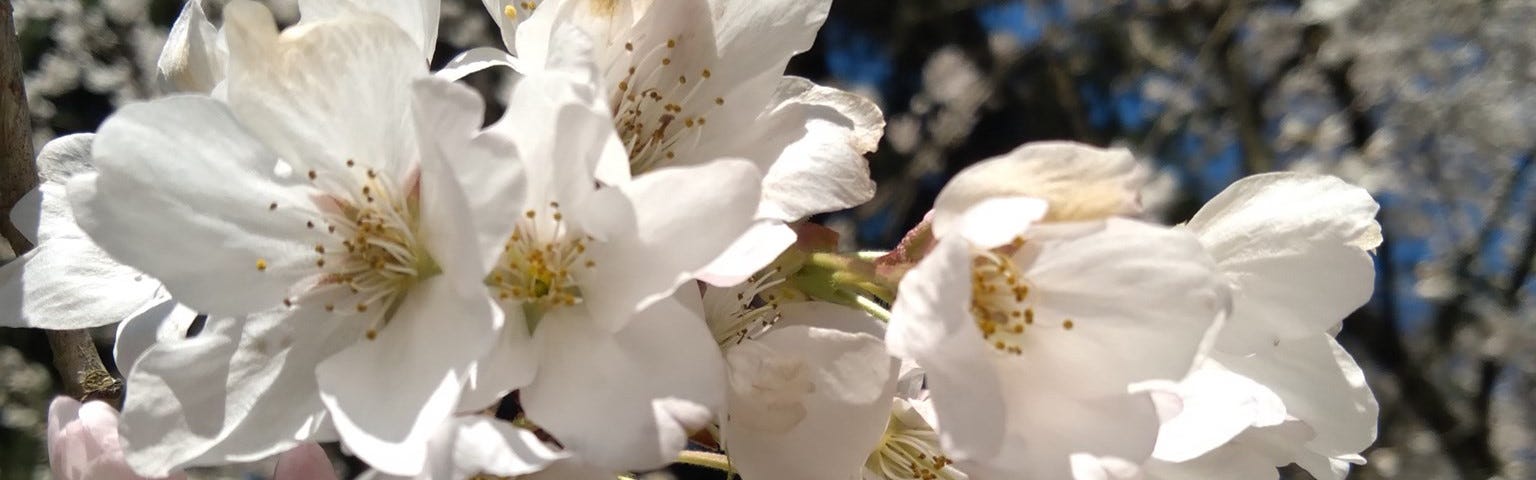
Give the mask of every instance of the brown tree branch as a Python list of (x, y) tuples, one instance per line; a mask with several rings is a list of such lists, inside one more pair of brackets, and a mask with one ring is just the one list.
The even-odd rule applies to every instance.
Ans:
[[(14, 27), (11, 0), (0, 0), (0, 87), (0, 137), (0, 208), (6, 219), (18, 200), (37, 185), (38, 179), (31, 141), (30, 115), (22, 79), (22, 59)], [(87, 331), (81, 330), (47, 332), (54, 355), (55, 367), (65, 381), (65, 392), (80, 399), (100, 399), (116, 405), (121, 393), (121, 383), (106, 370)], [(19, 256), (33, 247), (11, 222), (0, 222), (0, 232)]]

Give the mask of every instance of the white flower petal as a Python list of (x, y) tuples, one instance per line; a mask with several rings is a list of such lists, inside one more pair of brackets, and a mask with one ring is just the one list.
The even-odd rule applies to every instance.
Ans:
[(1111, 216), (1131, 214), (1138, 210), (1138, 178), (1135, 159), (1124, 149), (1107, 150), (1070, 142), (1037, 142), (1023, 145), (1006, 154), (971, 165), (954, 176), (935, 199), (933, 223), (935, 235), (943, 236), (952, 228), (950, 224), (972, 206), (986, 198), (1020, 196), (1041, 198), (1050, 203), (1045, 221), (1096, 220)]
[(798, 325), (838, 330), (850, 333), (865, 333), (882, 340), (885, 336), (887, 329), (885, 323), (861, 310), (837, 304), (815, 301), (795, 302), (779, 304), (778, 311), (780, 318), (774, 325), (780, 328)]
[(152, 300), (160, 286), (158, 282), (132, 269), (116, 263), (87, 239), (61, 239), (47, 241), (17, 260), (0, 266), (0, 317), (0, 326), (56, 329), (80, 329), (112, 324), (123, 320)]
[(722, 60), (730, 63), (721, 67), (722, 72), (740, 70), (744, 76), (753, 76), (762, 71), (782, 72), (790, 57), (810, 48), (831, 7), (831, 0), (710, 0), (711, 9), (715, 12), (715, 38)]
[(574, 459), (555, 462), (541, 471), (520, 477), (519, 480), (609, 480), (615, 476), (614, 472), (583, 464)]
[(721, 254), (698, 272), (697, 277), (701, 280), (715, 286), (734, 286), (746, 280), (771, 263), (796, 241), (797, 235), (793, 230), (782, 222), (774, 220), (758, 220)]
[(995, 197), (980, 201), (964, 212), (955, 223), (958, 228), (954, 233), (964, 238), (976, 248), (991, 249), (1005, 245), (1017, 238), (1034, 223), (1042, 219), (1047, 213), (1047, 203), (1043, 200), (1030, 197)]
[[(1039, 388), (1015, 376), (1003, 375), (1010, 398), (1022, 400), (1012, 405), (1006, 419), (1008, 433), (1000, 454), (992, 458), (959, 463), (960, 469), (980, 478), (1071, 478), (1072, 455), (1085, 453), (1101, 457), (1111, 457), (1139, 463), (1150, 457), (1158, 432), (1158, 417), (1148, 394), (1125, 394), (1094, 398), (1072, 398)], [(941, 428), (948, 428), (949, 423), (941, 423)]]
[(540, 323), (534, 336), (545, 348), (536, 382), (521, 391), (521, 399), (529, 419), (550, 432), (577, 457), (590, 464), (628, 470), (657, 468), (673, 461), (693, 430), (704, 427), (713, 418), (711, 411), (724, 405), (725, 367), (717, 346), (698, 312), (675, 299), (663, 299), (637, 314), (626, 328), (614, 334), (567, 309), (551, 311)]
[(716, 258), (751, 226), (759, 194), (760, 174), (751, 163), (740, 160), (721, 160), (698, 166), (668, 168), (651, 172), (623, 185), (598, 191), (590, 203), (579, 207), (588, 233), (602, 240), (592, 244), (587, 256), (596, 263), (595, 268), (578, 271), (578, 281), (583, 287), (584, 302), (595, 322), (611, 330), (622, 328), (631, 315), (653, 302), (671, 295), (676, 287), (691, 279), (693, 274)]
[(229, 104), (244, 126), (297, 170), (316, 169), (324, 175), (343, 175), (346, 160), (353, 160), (391, 174), (395, 178), (405, 178), (417, 152), (417, 133), (411, 113), (411, 81), (428, 73), (419, 49), (405, 33), (385, 18), (360, 12), (318, 22), (277, 34), (269, 11), (253, 2), (234, 2), (225, 9), (225, 28), (231, 52), (228, 85)]
[(568, 457), (563, 452), (555, 451), (541, 441), (533, 432), (514, 426), (506, 421), (480, 416), (474, 416), (456, 420), (456, 436), (452, 458), (453, 465), (463, 473), (471, 475), (483, 473), (496, 476), (513, 477), (543, 470), (549, 464)]
[[(417, 125), (425, 134), (422, 145), (424, 171), (429, 166), (441, 173), (451, 173), (456, 182), (436, 186), (438, 190), (454, 190), (465, 198), (449, 203), (465, 202), (468, 210), (488, 215), (516, 218), (516, 213), (523, 210), (526, 178), (514, 145), (499, 136), (479, 134), (484, 110), (483, 100), (470, 88), (441, 79), (428, 77), (415, 81)], [(476, 230), (473, 250), (478, 256), (451, 250), (434, 258), (468, 257), (480, 260), (479, 265), (472, 267), (483, 271), (474, 281), (478, 282), (500, 256), (512, 228), (511, 222), (476, 219), (472, 225), (458, 226)], [(472, 215), (441, 212), (434, 214), (469, 219)], [(423, 171), (424, 195), (429, 176)], [(435, 178), (433, 182), (443, 182), (445, 178)]]
[(153, 347), (162, 337), (162, 333), (176, 328), (182, 324), (180, 335), (169, 339), (175, 341), (185, 337), (187, 327), (198, 317), (195, 312), (175, 302), (167, 295), (158, 294), (119, 323), (113, 344), (113, 359), (118, 371), (124, 377), (131, 375), (133, 366), (145, 351)]
[(64, 184), (74, 175), (94, 170), (91, 158), (91, 146), (96, 134), (88, 133), (68, 135), (56, 138), (46, 143), (38, 154), (37, 163), (39, 177), (46, 183)]
[(419, 50), (417, 56), (424, 64), (431, 60), (436, 49), (439, 26), (441, 2), (428, 0), (300, 0), (301, 25), (318, 21), (353, 15), (360, 9), (387, 17), (393, 24), (407, 34)]
[[(515, 154), (526, 160), (522, 164), (528, 180), (524, 205), (541, 207), (552, 200), (567, 205), (579, 205), (593, 191), (594, 181), (609, 183), (619, 179), (605, 177), (603, 164), (615, 161), (625, 164), (623, 147), (614, 132), (607, 108), (594, 91), (589, 79), (563, 71), (545, 70), (523, 76), (517, 82), (508, 101), (507, 114), (486, 129), (486, 134), (498, 137), (515, 146)], [(501, 217), (509, 233), (518, 213)], [(571, 28), (560, 31), (576, 36), (572, 43), (586, 42), (579, 32)], [(591, 69), (590, 59), (581, 60)], [(608, 156), (618, 160), (604, 161)], [(561, 159), (540, 161), (532, 159)]]
[(1028, 244), (1014, 258), (1035, 257), (1022, 276), (1030, 287), (1026, 301), (1033, 303), (1033, 322), (1021, 336), (1018, 364), (1030, 366), (1022, 373), (1045, 384), (1086, 395), (1103, 395), (1125, 391), (1129, 384), (1150, 380), (1178, 380), (1189, 372), (1207, 331), (1227, 305), (1227, 294), (1211, 260), (1194, 237), (1183, 231), (1122, 219), (1109, 219), (1098, 232), (1071, 239)]
[(157, 79), (161, 92), (211, 93), (217, 84), (224, 80), (225, 74), (226, 53), (219, 47), (219, 36), (214, 26), (207, 18), (200, 0), (191, 0), (186, 3), (173, 24), (157, 62)]
[[(816, 389), (801, 398), (805, 416), (791, 429), (758, 429), (736, 420), (754, 413), (742, 410), (754, 406), (752, 399), (733, 394), (722, 431), (733, 465), (746, 478), (799, 478), (816, 479), (855, 478), (885, 431), (890, 412), (890, 401), (895, 389), (896, 361), (888, 356), (881, 341), (867, 334), (856, 334), (821, 328), (790, 326), (768, 332), (755, 341), (782, 354), (797, 357), (809, 367), (808, 375)], [(736, 383), (734, 376), (746, 372), (732, 371), (732, 384)]]
[(374, 339), (359, 342), (320, 363), (316, 371), (323, 400), (343, 438), (352, 451), (375, 468), (388, 473), (412, 475), (421, 471), (425, 462), (426, 444), (441, 423), (447, 420), (456, 408), (469, 366), (489, 350), (500, 319), (491, 313), (494, 309), (487, 297), (456, 291), (451, 278), (431, 277), (416, 285)]
[(1278, 478), (1278, 472), (1272, 462), (1263, 455), (1238, 445), (1229, 444), (1200, 457), (1181, 463), (1168, 462), (1154, 459), (1147, 462), (1144, 466), (1146, 478), (1154, 480), (1218, 479), (1251, 479)]
[(1154, 455), (1157, 459), (1169, 462), (1183, 462), (1202, 455), (1221, 446), (1248, 428), (1275, 425), (1285, 420), (1285, 405), (1275, 393), (1246, 377), (1233, 373), (1213, 364), (1207, 364), (1184, 379), (1178, 387), (1183, 408), (1179, 414), (1163, 422)]
[(22, 235), (25, 239), (33, 245), (37, 245), (39, 241), (40, 228), (43, 221), (43, 193), (41, 188), (34, 188), (22, 196), (11, 208), (9, 219), (11, 223)]
[(1222, 192), (1193, 217), (1186, 226), (1198, 235), (1234, 286), (1234, 310), (1229, 324), (1221, 331), (1217, 348), (1234, 353), (1249, 353), (1276, 343), (1325, 331), (1368, 300), (1374, 287), (1374, 266), (1367, 251), (1381, 243), (1380, 228), (1374, 219), (1378, 206), (1366, 191), (1333, 177), (1293, 173), (1270, 173), (1243, 178)]
[(361, 328), (331, 320), (322, 310), (302, 307), (295, 310), (281, 309), (257, 314), (244, 319), (210, 318), (199, 336), (179, 341), (163, 340), (144, 352), (128, 373), (124, 406), (122, 435), (127, 446), (127, 458), (136, 471), (153, 476), (184, 467), (256, 460), (281, 452), (304, 440), (316, 440), (327, 427), (314, 373), (316, 363), (354, 341)]
[(540, 344), (533, 342), (529, 334), (528, 325), (521, 308), (502, 309), (505, 319), (502, 329), (496, 335), (496, 342), (484, 358), (477, 360), (466, 381), (465, 390), (460, 400), (459, 411), (478, 411), (497, 404), (508, 392), (525, 386), (532, 382), (537, 371), (539, 358), (542, 354), (539, 348)]
[(716, 137), (743, 139), (725, 154), (745, 155), (744, 151), (762, 151), (765, 158), (748, 157), (765, 166), (763, 205), (759, 208), (759, 217), (795, 221), (817, 214), (857, 206), (873, 198), (875, 187), (864, 154), (874, 151), (884, 130), (884, 119), (878, 107), (863, 97), (837, 89), (817, 85), (803, 78), (783, 77), (768, 107), (772, 112), (757, 120), (749, 131), (764, 132), (759, 138), (715, 130)]
[(1316, 437), (1307, 442), (1307, 447), (1327, 456), (1355, 454), (1365, 449), (1375, 440), (1379, 406), (1365, 381), (1364, 375), (1353, 359), (1333, 338), (1323, 334), (1318, 334), (1313, 337), (1283, 342), (1270, 353), (1247, 356), (1218, 354), (1217, 358), (1232, 371), (1246, 376), (1274, 391), (1284, 403), (1288, 414), (1304, 422), (1316, 432)]
[(931, 252), (903, 278), (885, 339), (890, 352), (899, 357), (912, 360), (925, 369), (934, 408), (941, 424), (940, 435), (944, 451), (956, 458), (989, 458), (998, 454), (1003, 440), (1005, 424), (997, 420), (1005, 416), (1004, 402), (998, 376), (989, 356), (992, 352), (985, 343), (968, 309), (971, 298), (971, 285), (964, 280), (970, 278), (971, 251), (962, 239), (940, 240)]
[(450, 81), (457, 81), (473, 73), (495, 67), (507, 67), (515, 72), (522, 73), (530, 70), (519, 58), (511, 56), (505, 51), (498, 48), (488, 47), (476, 47), (463, 52), (451, 59), (440, 69), (433, 73), (435, 77)]
[(77, 174), (69, 185), (69, 197), (78, 223), (110, 256), (161, 280), (179, 300), (202, 311), (217, 314), (241, 314), (278, 304), (298, 280), (312, 274), (312, 258), (306, 254), (318, 234), (305, 228), (306, 220), (318, 217), (306, 187), (297, 179), (275, 176), (276, 156), (247, 134), (222, 104), (207, 98), (184, 96), (125, 106), (107, 120), (99, 130), (92, 150), (99, 174)]

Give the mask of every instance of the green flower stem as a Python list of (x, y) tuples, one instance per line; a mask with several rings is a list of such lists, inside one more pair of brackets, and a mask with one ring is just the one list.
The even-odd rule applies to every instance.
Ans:
[(726, 455), (699, 451), (682, 451), (677, 458), (677, 463), (699, 466), (718, 470), (726, 472), (734, 472)]
[(860, 251), (855, 254), (857, 258), (867, 261), (874, 261), (888, 254), (888, 251)]
[(865, 296), (852, 292), (844, 291), (844, 298), (855, 306), (863, 310), (883, 322), (889, 323), (891, 319), (891, 313), (881, 304)]

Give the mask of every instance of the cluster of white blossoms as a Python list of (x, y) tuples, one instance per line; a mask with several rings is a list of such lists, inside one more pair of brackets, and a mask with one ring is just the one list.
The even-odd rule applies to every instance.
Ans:
[[(832, 0), (486, 0), (507, 45), (474, 49), (429, 72), (438, 23), (436, 0), (315, 0), (300, 3), (302, 21), (280, 31), (266, 8), (246, 0), (228, 3), (217, 28), (193, 0), (178, 19), (159, 63), (165, 97), (121, 108), (94, 133), (53, 140), (38, 157), (44, 184), (16, 208), (13, 221), (38, 247), (0, 270), (0, 325), (69, 329), (120, 323), (115, 355), (127, 381), (118, 432), (125, 464), (144, 477), (172, 476), (184, 468), (261, 459), (314, 442), (339, 442), (383, 478), (621, 478), (681, 461), (762, 479), (1275, 478), (1275, 467), (1296, 463), (1320, 478), (1341, 478), (1375, 437), (1377, 405), (1353, 359), (1333, 339), (1341, 319), (1371, 296), (1377, 205), (1365, 191), (1327, 176), (1278, 173), (1246, 177), (1215, 198), (1186, 224), (1170, 227), (1138, 221), (1139, 167), (1128, 152), (1061, 142), (1031, 144), (965, 169), (942, 190), (929, 217), (892, 252), (838, 252), (835, 235), (806, 218), (864, 203), (875, 193), (866, 160), (885, 128), (880, 111), (863, 97), (782, 74), (790, 57), (810, 47)], [(485, 100), (457, 79), (491, 66), (510, 68), (515, 79), (504, 116), (485, 126)]]

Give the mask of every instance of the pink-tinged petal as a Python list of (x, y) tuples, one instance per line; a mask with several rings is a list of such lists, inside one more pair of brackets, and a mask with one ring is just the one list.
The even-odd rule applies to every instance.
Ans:
[(901, 284), (885, 340), (891, 353), (901, 358), (912, 360), (925, 370), (934, 408), (941, 426), (940, 437), (944, 451), (958, 459), (992, 457), (999, 454), (1005, 431), (1004, 422), (999, 421), (1006, 413), (1001, 383), (991, 359), (991, 347), (985, 344), (968, 308), (971, 298), (970, 272), (971, 253), (968, 245), (961, 239), (939, 240), (932, 252), (906, 275)]
[(68, 196), (79, 226), (111, 257), (161, 280), (177, 299), (202, 311), (224, 315), (248, 313), (279, 304), (299, 280), (313, 274), (312, 256), (306, 254), (320, 235), (304, 226), (318, 215), (308, 187), (299, 179), (275, 175), (278, 157), (245, 132), (223, 104), (205, 97), (179, 96), (126, 106), (107, 120), (99, 130), (92, 149), (98, 174), (78, 174), (70, 181)]
[(534, 338), (543, 345), (544, 356), (534, 383), (521, 391), (521, 400), (530, 420), (548, 431), (574, 455), (586, 463), (624, 470), (657, 468), (673, 461), (692, 431), (704, 427), (714, 418), (711, 412), (724, 405), (725, 369), (721, 354), (697, 309), (682, 303), (688, 296), (680, 294), (678, 299), (663, 299), (635, 315), (627, 327), (614, 334), (569, 309), (550, 311), (539, 324)]
[(1367, 252), (1381, 243), (1381, 230), (1374, 218), (1379, 207), (1366, 191), (1334, 177), (1294, 173), (1270, 173), (1243, 178), (1216, 196), (1185, 226), (1197, 234), (1233, 285), (1234, 305), (1231, 319), (1221, 333), (1216, 348), (1236, 354), (1251, 353), (1285, 340), (1296, 339), (1325, 331), (1368, 300), (1374, 287), (1374, 265)]
[[(885, 431), (890, 412), (890, 400), (894, 393), (897, 362), (886, 354), (883, 343), (876, 337), (821, 328), (791, 326), (777, 328), (750, 342), (759, 343), (781, 355), (797, 359), (807, 367), (806, 375), (815, 389), (799, 398), (804, 417), (789, 428), (758, 428), (737, 420), (761, 413), (747, 410), (761, 405), (733, 390), (727, 415), (722, 426), (722, 433), (733, 465), (745, 478), (792, 478), (843, 479), (856, 478)], [(751, 373), (732, 369), (732, 385), (737, 384), (735, 375)]]
[(774, 220), (758, 220), (747, 231), (714, 260), (700, 270), (697, 275), (699, 279), (712, 285), (725, 287), (737, 285), (746, 280), (771, 263), (796, 241), (796, 233), (782, 222)]
[[(145, 478), (133, 472), (124, 461), (122, 448), (119, 440), (117, 412), (104, 402), (94, 401), (82, 405), (69, 397), (57, 397), (50, 406), (48, 428), (48, 442), (50, 465), (54, 479), (67, 480), (145, 480)], [(185, 480), (185, 474), (174, 473), (165, 477), (172, 480)]]
[(598, 191), (580, 211), (590, 234), (598, 238), (589, 249), (588, 258), (595, 262), (594, 268), (579, 270), (577, 279), (584, 292), (584, 303), (597, 324), (612, 331), (623, 328), (634, 313), (667, 296), (722, 253), (751, 226), (759, 192), (760, 174), (752, 164), (739, 160), (720, 160), (697, 166), (667, 168), (649, 173), (623, 185)]
[(317, 443), (305, 443), (280, 455), (277, 460), (277, 464), (272, 480), (336, 480), (337, 477), (334, 468), (324, 450)]
[(941, 234), (952, 228), (950, 224), (973, 205), (988, 198), (1023, 196), (1039, 198), (1049, 202), (1046, 222), (1096, 220), (1111, 216), (1131, 214), (1139, 210), (1138, 190), (1140, 185), (1135, 159), (1124, 149), (1107, 150), (1070, 142), (1037, 142), (1023, 145), (1009, 153), (980, 162), (964, 169), (951, 179), (935, 200), (934, 230)]
[(427, 452), (426, 444), (441, 423), (448, 420), (459, 403), (459, 393), (472, 363), (488, 352), (501, 319), (487, 297), (459, 292), (445, 274), (418, 282), (374, 339), (363, 340), (320, 363), (316, 371), (323, 401), (345, 443), (356, 455), (383, 472), (413, 476), (422, 470)]

